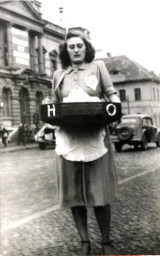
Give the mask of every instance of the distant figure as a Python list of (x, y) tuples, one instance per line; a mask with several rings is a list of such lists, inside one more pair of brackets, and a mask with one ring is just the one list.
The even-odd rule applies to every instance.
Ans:
[(21, 141), (22, 142), (24, 146), (26, 144), (25, 135), (25, 128), (23, 124), (21, 122), (18, 129), (17, 144), (18, 145), (20, 145)]
[(8, 133), (7, 129), (5, 129), (2, 125), (2, 142), (4, 145), (4, 147), (7, 147), (7, 143)]
[(33, 124), (37, 125), (36, 126), (37, 131), (38, 130), (39, 122), (40, 120), (38, 112), (36, 111), (33, 115)]
[(36, 133), (36, 126), (37, 125), (33, 124), (30, 126), (31, 132), (31, 143), (33, 143), (35, 139), (34, 138), (34, 137)]
[(31, 133), (30, 126), (27, 124), (25, 124), (24, 127), (25, 135), (25, 139), (26, 143), (29, 143), (31, 140)]

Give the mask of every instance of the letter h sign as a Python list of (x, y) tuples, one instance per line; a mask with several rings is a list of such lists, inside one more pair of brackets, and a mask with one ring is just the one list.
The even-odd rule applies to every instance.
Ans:
[(55, 105), (53, 104), (51, 105), (47, 105), (48, 117), (54, 117), (55, 115)]

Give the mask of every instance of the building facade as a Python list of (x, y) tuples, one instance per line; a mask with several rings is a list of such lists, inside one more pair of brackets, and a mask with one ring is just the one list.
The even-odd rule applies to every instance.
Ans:
[(109, 57), (103, 59), (108, 70), (110, 74), (114, 85), (117, 91), (122, 103), (122, 110), (123, 114), (130, 114), (141, 113), (151, 115), (153, 119), (156, 126), (160, 127), (160, 78), (153, 73), (149, 71), (135, 62), (123, 55), (124, 56)]
[(43, 98), (51, 94), (51, 83), (54, 71), (60, 67), (60, 63), (58, 57), (59, 45), (64, 39), (65, 33), (65, 29), (61, 27), (42, 19), (40, 11), (40, 3), (37, 1), (1, 1), (0, 2), (0, 83), (0, 125), (9, 126), (16, 126), (20, 123), (32, 124), (37, 115), (40, 116), (40, 105)]

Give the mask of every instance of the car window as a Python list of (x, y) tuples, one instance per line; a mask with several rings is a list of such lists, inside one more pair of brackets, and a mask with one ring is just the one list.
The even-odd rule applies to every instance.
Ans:
[(123, 117), (121, 122), (124, 123), (129, 124), (127, 123), (131, 124), (129, 123), (134, 124), (141, 122), (139, 121), (141, 120), (137, 117), (138, 118), (134, 117), (136, 118), (130, 117)]
[(152, 126), (152, 121), (149, 117), (147, 120), (148, 121), (148, 125), (151, 126)]
[(148, 121), (147, 118), (144, 118), (143, 121), (143, 125), (148, 125)]

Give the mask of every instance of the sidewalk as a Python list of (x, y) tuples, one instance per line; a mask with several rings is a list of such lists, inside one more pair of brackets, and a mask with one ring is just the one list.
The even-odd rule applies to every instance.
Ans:
[(20, 145), (18, 146), (16, 142), (9, 143), (6, 148), (5, 146), (4, 148), (4, 146), (0, 140), (0, 153), (4, 153), (18, 151), (22, 150), (27, 149), (37, 148), (38, 146), (38, 144), (36, 143), (31, 143), (27, 144), (24, 146), (25, 145)]

